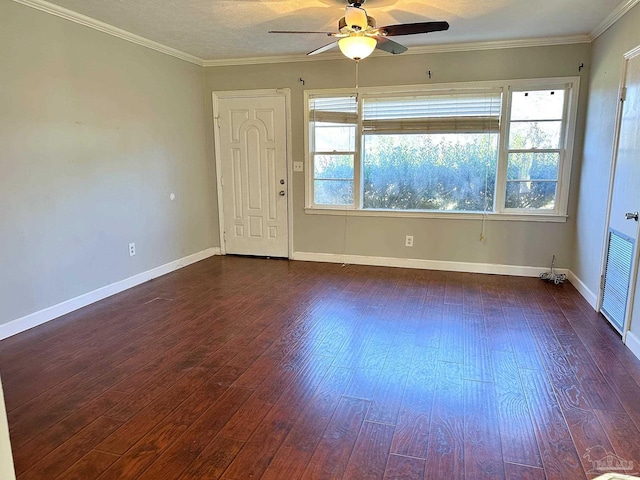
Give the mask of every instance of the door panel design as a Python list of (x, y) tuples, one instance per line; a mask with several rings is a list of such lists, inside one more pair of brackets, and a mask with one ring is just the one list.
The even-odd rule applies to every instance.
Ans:
[(249, 235), (254, 238), (263, 238), (263, 218), (260, 216), (249, 216)]
[(224, 213), (225, 249), (227, 253), (288, 257), (288, 252), (286, 139), (286, 105), (284, 96), (238, 97), (221, 98), (218, 103), (220, 168), (222, 180), (222, 209)]
[(248, 193), (249, 199), (248, 206), (250, 210), (260, 210), (262, 206), (263, 189), (262, 168), (263, 161), (261, 157), (264, 147), (261, 143), (261, 135), (257, 128), (248, 128), (244, 134), (244, 146), (247, 169), (248, 189)]
[(243, 191), (241, 167), (241, 151), (237, 148), (232, 148), (232, 155), (233, 166), (232, 175), (232, 181), (234, 189), (234, 194), (233, 211), (235, 220), (242, 220), (243, 208)]
[(269, 191), (267, 196), (269, 201), (268, 217), (271, 222), (277, 220), (277, 208), (279, 191), (278, 188), (278, 180), (276, 177), (276, 150), (271, 148), (267, 150), (267, 159), (268, 179)]

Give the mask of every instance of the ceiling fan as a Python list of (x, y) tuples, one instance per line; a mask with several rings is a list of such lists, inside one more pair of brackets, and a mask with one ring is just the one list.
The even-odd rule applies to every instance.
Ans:
[(425, 22), (390, 25), (378, 28), (374, 18), (368, 15), (362, 6), (366, 0), (347, 0), (348, 4), (345, 10), (345, 16), (338, 21), (338, 32), (308, 31), (269, 31), (269, 33), (300, 34), (322, 34), (338, 38), (339, 39), (306, 54), (313, 55), (325, 52), (333, 48), (337, 45), (345, 56), (354, 60), (358, 61), (370, 55), (375, 48), (394, 54), (399, 54), (407, 51), (407, 47), (387, 38), (393, 36), (420, 34), (448, 30), (450, 25), (445, 21)]

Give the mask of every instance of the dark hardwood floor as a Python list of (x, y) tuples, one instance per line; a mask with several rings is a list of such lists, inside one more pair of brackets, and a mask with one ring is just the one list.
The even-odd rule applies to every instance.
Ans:
[(640, 473), (640, 363), (622, 344), (619, 337), (570, 285), (553, 286), (539, 279), (230, 257), (213, 257), (0, 342), (0, 363), (18, 479), (278, 479), (585, 479), (605, 473), (597, 468), (609, 458), (621, 473)]

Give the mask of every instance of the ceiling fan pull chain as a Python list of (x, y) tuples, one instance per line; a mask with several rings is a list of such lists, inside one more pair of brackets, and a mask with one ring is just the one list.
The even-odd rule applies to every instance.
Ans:
[(359, 85), (359, 60), (355, 60), (355, 88), (357, 89)]

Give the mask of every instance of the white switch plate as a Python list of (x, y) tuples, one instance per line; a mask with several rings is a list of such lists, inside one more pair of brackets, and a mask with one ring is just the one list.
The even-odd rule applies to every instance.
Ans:
[(303, 170), (303, 162), (293, 162), (293, 171), (296, 172), (302, 172)]
[(130, 243), (129, 246), (129, 255), (131, 256), (135, 256), (136, 252), (135, 243)]
[(413, 247), (413, 236), (408, 235), (406, 236), (405, 245), (407, 247)]

